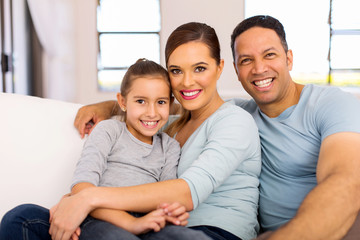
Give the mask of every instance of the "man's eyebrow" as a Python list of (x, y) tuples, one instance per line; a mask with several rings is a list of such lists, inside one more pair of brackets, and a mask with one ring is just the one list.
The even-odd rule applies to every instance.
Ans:
[[(246, 58), (247, 57), (251, 57), (251, 55), (247, 54), (242, 54), (238, 55), (237, 59)], [(263, 51), (263, 54), (270, 51), (275, 50), (276, 51), (278, 50), (274, 47), (270, 47), (266, 49)]]
[(236, 58), (238, 59), (248, 57), (250, 57), (250, 55), (246, 54), (241, 54)]
[(276, 51), (278, 50), (274, 47), (270, 47), (270, 48), (264, 50), (263, 53), (267, 53), (266, 52), (274, 50)]

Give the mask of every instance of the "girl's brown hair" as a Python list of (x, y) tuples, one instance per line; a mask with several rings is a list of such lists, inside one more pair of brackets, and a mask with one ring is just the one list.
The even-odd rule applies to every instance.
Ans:
[[(165, 49), (165, 53), (166, 67), (168, 67), (168, 62), (170, 56), (176, 48), (184, 44), (195, 41), (204, 43), (208, 47), (211, 56), (216, 62), (219, 65), (221, 61), (220, 52), (220, 46), (218, 38), (215, 30), (211, 27), (203, 23), (194, 22), (190, 22), (180, 26), (173, 31), (169, 37)], [(180, 117), (169, 126), (166, 131), (169, 135), (173, 137), (186, 123), (191, 117), (190, 111), (189, 111), (181, 107), (181, 113)]]
[(126, 97), (130, 90), (134, 81), (138, 78), (143, 77), (153, 77), (160, 76), (164, 78), (170, 87), (170, 83), (169, 76), (167, 70), (157, 63), (153, 61), (145, 59), (146, 58), (140, 58), (132, 65), (129, 68), (125, 74), (122, 81), (120, 89), (121, 95), (124, 97)]
[[(157, 63), (153, 61), (145, 59), (146, 58), (139, 58), (134, 64), (129, 67), (123, 78), (120, 88), (120, 92), (123, 97), (126, 98), (131, 89), (132, 86), (134, 81), (139, 78), (144, 77), (156, 77), (160, 76), (160, 77), (164, 78), (170, 89), (170, 96), (171, 94), (171, 86), (169, 76), (167, 70), (163, 67)], [(123, 112), (121, 112), (121, 120), (125, 121), (126, 119), (126, 114)]]

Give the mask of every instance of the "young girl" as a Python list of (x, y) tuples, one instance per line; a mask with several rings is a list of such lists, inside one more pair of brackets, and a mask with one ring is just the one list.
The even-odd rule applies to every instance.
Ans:
[[(82, 154), (75, 171), (72, 186), (72, 194), (76, 194), (85, 188), (95, 186), (117, 187), (122, 186), (131, 186), (176, 178), (177, 167), (180, 153), (180, 148), (178, 142), (164, 133), (157, 134), (158, 130), (168, 121), (171, 99), (171, 92), (170, 83), (167, 71), (155, 62), (144, 59), (140, 59), (129, 68), (123, 79), (121, 86), (121, 92), (117, 94), (118, 103), (123, 113), (123, 121), (112, 119), (103, 121), (97, 125), (85, 143)], [(162, 209), (157, 209), (143, 216), (136, 216), (120, 211), (112, 217), (117, 218), (116, 225), (134, 234), (141, 234), (151, 230), (158, 231), (165, 226), (165, 217)], [(104, 224), (90, 216), (83, 224), (82, 231), (84, 235), (94, 232), (86, 230), (89, 226), (89, 221), (96, 222), (90, 225)], [(94, 211), (91, 215), (95, 217), (105, 214), (109, 215), (113, 212), (102, 209)], [(90, 228), (96, 229), (96, 225)]]
[[(157, 133), (168, 120), (171, 101), (171, 92), (170, 83), (167, 71), (157, 63), (144, 59), (140, 59), (129, 68), (122, 81), (121, 92), (117, 94), (118, 103), (123, 113), (123, 121), (113, 119), (105, 120), (98, 124), (85, 142), (81, 157), (76, 167), (71, 187), (71, 195), (75, 195), (84, 189), (97, 186), (110, 187), (125, 187), (177, 178), (177, 167), (180, 154), (180, 147), (178, 142), (164, 133)], [(81, 225), (72, 235), (72, 239), (98, 239), (114, 239), (111, 237), (121, 235), (126, 239), (148, 238), (165, 227), (167, 221), (177, 225), (187, 225), (188, 214), (180, 203), (164, 204), (164, 205), (146, 214), (105, 209), (98, 209), (91, 212)], [(49, 232), (50, 223), (33, 219), (29, 224), (26, 218), (12, 222), (13, 229), (1, 229), (0, 239), (51, 239)], [(49, 214), (47, 209), (34, 205), (22, 205), (9, 212), (9, 214), (24, 211), (37, 213), (42, 212), (43, 216)], [(50, 222), (52, 221), (58, 205), (50, 209)], [(106, 216), (107, 221), (101, 221), (96, 218), (105, 219), (101, 216)], [(165, 213), (162, 207), (172, 210)], [(35, 215), (43, 219), (39, 214)], [(57, 237), (57, 233), (52, 233)]]

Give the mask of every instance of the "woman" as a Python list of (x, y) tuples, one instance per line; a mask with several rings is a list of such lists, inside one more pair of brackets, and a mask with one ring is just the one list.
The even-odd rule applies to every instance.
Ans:
[[(195, 230), (201, 230), (212, 239), (250, 239), (255, 238), (258, 230), (257, 213), (258, 199), (258, 177), (261, 169), (260, 144), (257, 128), (254, 121), (250, 115), (242, 109), (223, 101), (217, 91), (216, 85), (224, 66), (224, 62), (220, 57), (220, 48), (218, 39), (214, 29), (205, 24), (197, 23), (187, 23), (175, 29), (168, 39), (165, 51), (166, 59), (166, 64), (170, 77), (173, 93), (183, 109), (180, 118), (172, 123), (167, 130), (170, 136), (174, 136), (181, 146), (181, 156), (178, 168), (178, 179), (170, 180), (131, 187), (121, 188), (88, 188), (70, 197), (66, 197), (62, 199), (52, 217), (50, 233), (58, 239), (65, 239), (73, 233), (87, 215), (95, 209), (100, 208), (115, 209), (138, 212), (148, 212), (156, 208), (159, 204), (177, 202), (185, 206), (190, 213), (188, 228), (176, 226), (162, 230), (157, 234), (163, 234), (161, 239), (176, 239), (177, 233), (182, 233), (181, 239), (190, 239)], [(86, 121), (92, 120), (96, 123), (101, 119), (108, 117), (113, 109), (114, 103), (109, 102), (81, 110), (80, 116), (75, 123), (83, 135)], [(97, 216), (106, 221), (108, 216)], [(168, 211), (165, 205), (164, 210)]]

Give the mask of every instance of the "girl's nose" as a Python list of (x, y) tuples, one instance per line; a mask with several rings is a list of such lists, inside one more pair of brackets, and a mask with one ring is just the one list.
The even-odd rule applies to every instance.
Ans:
[(154, 104), (149, 104), (149, 106), (147, 108), (147, 116), (151, 117), (155, 117), (156, 115), (156, 108)]

